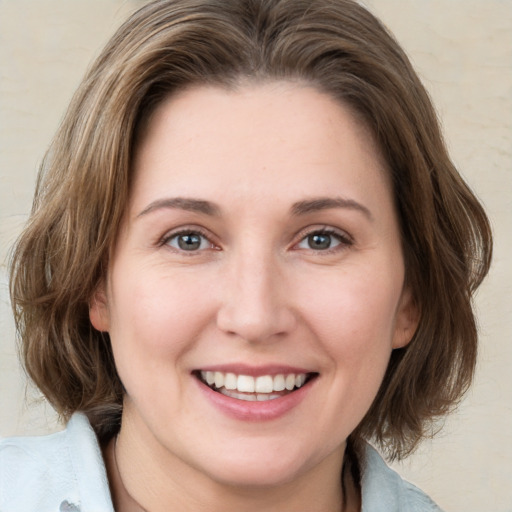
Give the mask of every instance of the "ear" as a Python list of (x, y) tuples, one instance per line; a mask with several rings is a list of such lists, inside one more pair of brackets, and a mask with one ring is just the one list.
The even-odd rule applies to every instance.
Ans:
[(412, 293), (409, 287), (405, 287), (400, 298), (395, 320), (395, 327), (392, 346), (393, 349), (406, 347), (405, 346), (410, 342), (418, 327), (420, 316), (419, 309)]
[(110, 328), (110, 315), (108, 305), (108, 301), (104, 282), (99, 284), (92, 297), (89, 304), (89, 316), (91, 323), (95, 329), (101, 332), (108, 332)]

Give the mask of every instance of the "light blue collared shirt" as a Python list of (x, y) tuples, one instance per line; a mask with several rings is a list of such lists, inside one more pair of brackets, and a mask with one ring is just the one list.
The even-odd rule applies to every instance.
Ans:
[[(64, 431), (46, 436), (8, 438), (0, 441), (0, 512), (114, 512), (105, 468), (100, 448), (96, 436), (85, 415), (75, 412)], [(388, 467), (376, 450), (367, 445), (362, 480), (362, 512), (441, 512), (434, 502), (419, 489), (402, 479), (398, 474)]]

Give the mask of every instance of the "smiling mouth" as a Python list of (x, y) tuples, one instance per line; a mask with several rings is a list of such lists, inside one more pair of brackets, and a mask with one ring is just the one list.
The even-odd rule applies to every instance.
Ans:
[(309, 373), (297, 373), (270, 375), (253, 376), (215, 371), (197, 371), (193, 373), (200, 381), (214, 391), (235, 399), (247, 401), (257, 401), (259, 402), (277, 399), (290, 394), (299, 389), (319, 375), (313, 372)]

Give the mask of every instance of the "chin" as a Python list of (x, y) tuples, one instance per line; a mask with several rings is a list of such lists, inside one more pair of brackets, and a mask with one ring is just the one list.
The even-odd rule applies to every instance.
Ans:
[(299, 453), (293, 454), (267, 447), (267, 449), (259, 449), (256, 454), (254, 451), (239, 449), (233, 452), (233, 457), (221, 457), (203, 461), (211, 479), (225, 485), (250, 488), (273, 487), (281, 486), (300, 478), (301, 474), (307, 474), (315, 465), (314, 461), (305, 460)]
[(223, 468), (222, 470), (216, 469), (213, 473), (213, 479), (222, 484), (236, 487), (249, 489), (254, 488), (265, 488), (278, 487), (286, 484), (296, 479), (301, 470), (291, 468), (273, 467), (271, 463), (254, 463), (254, 461), (249, 462), (246, 460), (239, 464)]

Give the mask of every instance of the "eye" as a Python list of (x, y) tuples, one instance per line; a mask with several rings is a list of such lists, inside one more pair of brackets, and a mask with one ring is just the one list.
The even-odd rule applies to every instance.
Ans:
[(346, 235), (333, 230), (325, 229), (314, 231), (308, 234), (295, 246), (300, 249), (305, 249), (317, 251), (326, 251), (334, 249), (342, 245), (347, 246), (352, 245), (351, 239)]
[(179, 251), (195, 252), (198, 251), (213, 248), (213, 244), (201, 233), (197, 231), (189, 230), (173, 234), (167, 237), (163, 242), (165, 244)]

